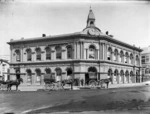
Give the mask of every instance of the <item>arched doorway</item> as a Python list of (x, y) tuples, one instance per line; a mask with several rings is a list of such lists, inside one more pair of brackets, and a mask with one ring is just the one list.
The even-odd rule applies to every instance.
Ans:
[(129, 82), (129, 74), (128, 69), (125, 73), (125, 78), (124, 82), (130, 83)]
[(88, 69), (88, 73), (85, 74), (85, 84), (87, 84), (88, 85), (90, 80), (97, 80), (97, 69), (94, 67), (89, 67)]
[(57, 68), (55, 69), (56, 73), (56, 82), (60, 82), (62, 80), (61, 77), (62, 79), (61, 75), (62, 77), (62, 72), (61, 68)]
[(71, 68), (68, 68), (66, 69), (67, 73), (67, 79), (70, 80), (68, 79), (73, 79), (73, 72)]
[(32, 71), (29, 69), (26, 70), (27, 74), (27, 82), (28, 84), (32, 84)]
[(117, 69), (115, 69), (114, 74), (114, 82), (119, 83), (119, 75), (118, 77), (119, 74)]
[(112, 78), (112, 84), (114, 80), (112, 77), (113, 72), (112, 69), (109, 69), (108, 72), (108, 78)]
[(120, 72), (120, 83), (124, 83), (124, 71), (122, 69)]

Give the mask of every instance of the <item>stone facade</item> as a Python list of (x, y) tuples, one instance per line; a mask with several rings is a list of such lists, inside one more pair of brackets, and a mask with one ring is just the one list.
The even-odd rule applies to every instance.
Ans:
[(112, 76), (112, 84), (127, 83), (132, 83), (141, 82), (141, 60), (140, 54), (142, 50), (136, 47), (117, 40), (110, 35), (102, 33), (100, 29), (95, 26), (95, 18), (93, 13), (91, 9), (90, 10), (87, 21), (87, 26), (83, 31), (70, 34), (59, 35), (55, 36), (47, 36), (43, 35), (43, 37), (29, 39), (13, 40), (9, 41), (11, 55), (10, 64), (10, 69), (11, 79), (16, 79), (16, 72), (19, 71), (20, 73), (20, 77), (22, 77), (24, 81), (23, 85), (44, 85), (43, 78), (47, 75), (51, 78), (58, 80), (68, 79), (69, 76), (75, 79), (84, 80), (84, 84), (88, 84), (88, 79), (97, 79), (95, 80), (104, 79)]

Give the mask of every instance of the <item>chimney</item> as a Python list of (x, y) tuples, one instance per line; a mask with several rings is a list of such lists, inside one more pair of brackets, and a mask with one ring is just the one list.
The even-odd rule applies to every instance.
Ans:
[(110, 32), (106, 31), (106, 35), (110, 34), (108, 33)]
[(46, 34), (42, 34), (42, 37), (46, 37)]

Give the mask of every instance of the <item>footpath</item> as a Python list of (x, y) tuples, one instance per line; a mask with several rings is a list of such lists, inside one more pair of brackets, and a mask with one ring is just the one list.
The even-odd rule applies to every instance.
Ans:
[[(150, 85), (150, 81), (146, 81), (148, 82), (137, 83), (133, 83), (121, 84), (109, 84), (109, 88), (119, 88), (134, 87), (143, 86)], [(33, 86), (21, 85), (17, 88), (21, 91), (33, 91), (44, 90), (44, 86), (39, 85)], [(73, 90), (87, 89), (91, 89), (93, 87), (85, 86), (73, 86)], [(14, 85), (12, 88), (12, 90), (15, 90), (16, 89)], [(66, 89), (70, 89), (70, 87), (66, 86), (67, 87), (63, 87)], [(103, 86), (106, 88), (106, 85)]]

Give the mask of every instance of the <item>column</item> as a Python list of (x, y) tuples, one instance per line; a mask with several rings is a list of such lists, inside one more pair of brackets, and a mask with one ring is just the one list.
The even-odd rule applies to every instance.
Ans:
[(23, 51), (23, 47), (21, 47), (21, 54), (20, 52), (21, 56), (20, 54), (21, 58), (20, 57), (21, 60), (19, 61), (23, 62), (23, 55), (24, 55)]
[(86, 49), (86, 59), (88, 59), (88, 49)]
[(131, 76), (130, 78), (130, 73), (129, 71), (128, 79), (128, 83), (130, 83), (130, 80)]
[(76, 59), (76, 43), (74, 41), (73, 47), (74, 49), (73, 54), (74, 52), (73, 56), (74, 55), (73, 59)]
[(84, 42), (82, 42), (82, 59), (84, 59)]
[(114, 84), (114, 73), (112, 73), (112, 84)]
[(134, 83), (136, 83), (136, 72), (135, 68), (133, 68), (133, 72), (134, 78)]
[(79, 42), (80, 50), (80, 59), (82, 59), (82, 42)]
[(104, 47), (105, 47), (104, 50), (104, 60), (107, 60), (107, 50), (108, 52), (107, 48), (107, 44), (105, 42)]

